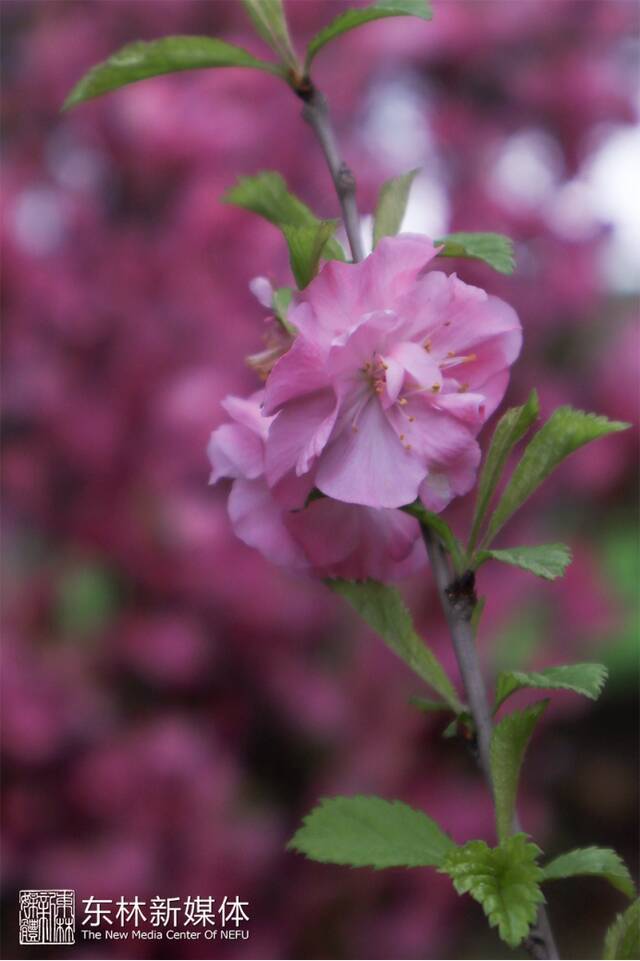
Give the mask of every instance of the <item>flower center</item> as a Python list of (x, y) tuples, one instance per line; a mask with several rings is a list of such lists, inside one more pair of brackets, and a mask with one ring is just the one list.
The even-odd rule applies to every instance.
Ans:
[(388, 366), (379, 355), (374, 355), (371, 361), (367, 361), (362, 369), (362, 372), (368, 384), (377, 395), (381, 395), (384, 390), (386, 382), (386, 373)]

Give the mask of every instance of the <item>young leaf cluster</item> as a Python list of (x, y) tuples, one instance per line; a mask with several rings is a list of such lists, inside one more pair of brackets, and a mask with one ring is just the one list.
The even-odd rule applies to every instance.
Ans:
[(636, 899), (623, 914), (619, 915), (614, 923), (607, 932), (604, 943), (602, 957), (607, 961), (633, 961), (640, 956), (640, 899)]
[(328, 43), (346, 32), (369, 22), (389, 17), (411, 15), (427, 21), (432, 16), (427, 0), (383, 0), (342, 13), (309, 42), (303, 66), (299, 61), (290, 36), (282, 0), (243, 0), (243, 4), (256, 32), (276, 56), (276, 62), (257, 58), (241, 47), (207, 36), (168, 36), (154, 41), (129, 44), (89, 70), (76, 84), (65, 100), (64, 110), (132, 83), (160, 75), (200, 68), (241, 67), (261, 70), (280, 78), (298, 90), (307, 82), (309, 68), (317, 53)]
[[(440, 256), (466, 258), (481, 260), (500, 272), (508, 274), (513, 272), (515, 265), (512, 241), (507, 237), (494, 233), (459, 233), (448, 235), (434, 242)], [(373, 225), (373, 247), (385, 236), (395, 235), (399, 232), (405, 215), (412, 183), (419, 170), (415, 169), (403, 175), (392, 178), (383, 184), (379, 192)]]
[(572, 453), (591, 441), (625, 429), (630, 425), (564, 406), (557, 409), (527, 445), (490, 517), (488, 511), (510, 454), (538, 417), (539, 409), (537, 393), (533, 390), (524, 406), (509, 409), (501, 418), (496, 427), (480, 475), (471, 531), (465, 561), (471, 569), (476, 569), (490, 559), (513, 565), (549, 580), (562, 576), (571, 560), (570, 548), (562, 544), (529, 545), (502, 549), (490, 549), (491, 543), (506, 523), (560, 464)]
[(452, 851), (442, 865), (441, 870), (450, 876), (458, 894), (469, 894), (480, 903), (491, 926), (497, 927), (501, 939), (513, 948), (517, 947), (526, 937), (536, 917), (539, 904), (545, 900), (539, 885), (543, 874), (536, 860), (541, 853), (537, 845), (529, 842), (525, 834), (519, 833), (508, 838), (495, 848), (491, 848), (483, 841), (472, 841)]
[(337, 224), (335, 220), (319, 220), (303, 202), (288, 190), (286, 183), (280, 174), (274, 171), (264, 171), (254, 176), (240, 177), (237, 184), (224, 195), (223, 200), (257, 214), (280, 229), (288, 245), (291, 268), (299, 288), (304, 289), (317, 273), (321, 258), (344, 260), (344, 252), (333, 236)]

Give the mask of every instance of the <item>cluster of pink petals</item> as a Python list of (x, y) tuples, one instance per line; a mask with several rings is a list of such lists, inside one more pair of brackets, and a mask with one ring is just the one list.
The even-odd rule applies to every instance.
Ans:
[(246, 399), (230, 396), (222, 403), (232, 421), (219, 427), (212, 435), (207, 451), (212, 465), (211, 484), (223, 477), (234, 478), (228, 502), (228, 511), (236, 534), (244, 542), (260, 551), (273, 563), (296, 569), (311, 569), (320, 576), (359, 579), (370, 577), (386, 581), (400, 579), (418, 570), (425, 562), (417, 521), (399, 510), (377, 510), (348, 504), (329, 498), (312, 499), (305, 508), (304, 503), (313, 486), (311, 478), (287, 479), (270, 487), (265, 476), (266, 446), (274, 418), (263, 416), (264, 390)]
[[(438, 512), (473, 486), (481, 454), (475, 436), (505, 395), (510, 366), (519, 354), (522, 337), (518, 315), (504, 302), (439, 271), (424, 271), (439, 251), (426, 236), (403, 235), (383, 240), (362, 264), (327, 263), (288, 317), (298, 332), (289, 350), (276, 362), (261, 393), (247, 400), (228, 398), (225, 405), (234, 422), (216, 429), (209, 445), (213, 482), (224, 476), (234, 478), (228, 509), (237, 535), (277, 563), (310, 568), (326, 576), (396, 578), (408, 575), (425, 561), (416, 522), (398, 509), (419, 499), (430, 510)], [(308, 501), (313, 490), (326, 496)]]

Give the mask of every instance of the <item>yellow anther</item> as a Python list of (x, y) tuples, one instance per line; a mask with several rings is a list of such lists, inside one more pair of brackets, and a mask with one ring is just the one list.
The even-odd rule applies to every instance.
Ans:
[(437, 384), (433, 384), (430, 390), (434, 393), (438, 393), (441, 389), (441, 385)]

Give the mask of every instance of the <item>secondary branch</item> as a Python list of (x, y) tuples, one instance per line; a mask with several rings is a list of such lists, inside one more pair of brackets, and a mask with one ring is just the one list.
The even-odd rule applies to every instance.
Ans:
[(320, 145), (328, 165), (341, 208), (343, 220), (354, 262), (361, 261), (364, 256), (356, 198), (356, 182), (353, 173), (341, 157), (333, 127), (326, 98), (316, 89), (310, 85), (309, 89), (297, 90), (298, 95), (304, 100), (302, 115), (304, 119), (312, 128)]
[[(455, 589), (447, 556), (442, 546), (428, 527), (421, 525), (423, 537), (436, 582), (441, 603), (450, 632), (476, 734), (480, 767), (489, 790), (493, 791), (490, 762), (490, 748), (493, 725), (491, 712), (472, 629), (471, 616), (475, 602), (475, 596)], [(544, 907), (540, 907), (536, 924), (532, 927), (527, 946), (532, 956), (537, 959), (559, 959), (549, 919)], [(514, 821), (514, 831), (522, 830), (517, 815)]]

